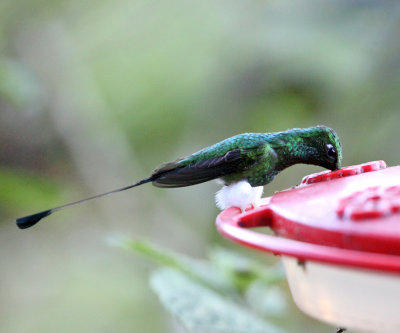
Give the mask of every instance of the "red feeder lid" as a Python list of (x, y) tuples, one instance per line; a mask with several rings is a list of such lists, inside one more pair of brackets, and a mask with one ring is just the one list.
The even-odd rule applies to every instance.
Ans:
[[(265, 198), (261, 207), (242, 214), (238, 208), (232, 207), (220, 213), (217, 219), (217, 227), (220, 233), (230, 239), (250, 247), (278, 254), (296, 257), (302, 260), (310, 260), (348, 266), (395, 272), (400, 272), (400, 166), (387, 168), (384, 161), (376, 161), (359, 165), (346, 167), (336, 171), (307, 175), (299, 186), (277, 193), (269, 198)], [(272, 236), (245, 229), (269, 226), (277, 236)]]

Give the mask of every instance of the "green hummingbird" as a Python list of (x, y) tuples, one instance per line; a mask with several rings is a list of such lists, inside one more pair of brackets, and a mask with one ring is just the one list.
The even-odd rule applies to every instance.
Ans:
[(94, 196), (17, 219), (16, 222), (19, 228), (24, 229), (32, 226), (45, 217), (59, 210), (107, 195), (123, 191), (150, 182), (157, 187), (168, 188), (184, 187), (197, 184), (216, 179), (220, 180), (224, 186), (216, 195), (216, 203), (222, 210), (231, 206), (237, 206), (243, 211), (252, 204), (255, 208), (262, 194), (263, 185), (268, 184), (278, 173), (286, 168), (299, 163), (317, 165), (332, 170), (341, 169), (342, 151), (341, 144), (338, 136), (334, 130), (325, 126), (316, 126), (308, 128), (298, 128), (272, 133), (247, 133), (236, 135), (197, 152), (187, 157), (163, 164), (152, 172), (150, 176), (128, 186)]

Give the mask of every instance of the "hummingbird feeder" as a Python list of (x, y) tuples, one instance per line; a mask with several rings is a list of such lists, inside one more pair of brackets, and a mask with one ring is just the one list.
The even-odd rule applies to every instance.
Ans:
[[(348, 167), (332, 172), (322, 172), (304, 177), (300, 185), (277, 193), (270, 197), (264, 198), (260, 207), (243, 213), (238, 208), (232, 207), (227, 209), (219, 214), (216, 221), (218, 230), (224, 237), (248, 247), (281, 256), (293, 298), (298, 307), (308, 315), (336, 326), (362, 330), (368, 332), (400, 333), (400, 166), (386, 168), (385, 161), (377, 161)], [(269, 227), (274, 235), (250, 230), (257, 227)]]

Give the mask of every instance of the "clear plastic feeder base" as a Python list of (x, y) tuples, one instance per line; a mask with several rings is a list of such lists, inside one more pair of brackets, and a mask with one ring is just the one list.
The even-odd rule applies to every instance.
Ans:
[(302, 311), (315, 318), (326, 322), (338, 327), (344, 327), (361, 330), (367, 332), (379, 332), (396, 333), (400, 332), (400, 318), (399, 314), (400, 300), (400, 277), (396, 275), (358, 269), (354, 269), (313, 262), (311, 261), (300, 263), (297, 259), (283, 256), (282, 260), (285, 268), (290, 289), (295, 303)]

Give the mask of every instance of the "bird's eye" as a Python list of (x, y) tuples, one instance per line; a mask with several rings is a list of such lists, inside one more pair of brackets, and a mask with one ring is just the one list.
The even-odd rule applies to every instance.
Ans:
[(327, 155), (331, 158), (336, 158), (337, 152), (336, 154), (336, 149), (334, 148), (332, 144), (328, 144), (326, 145)]

